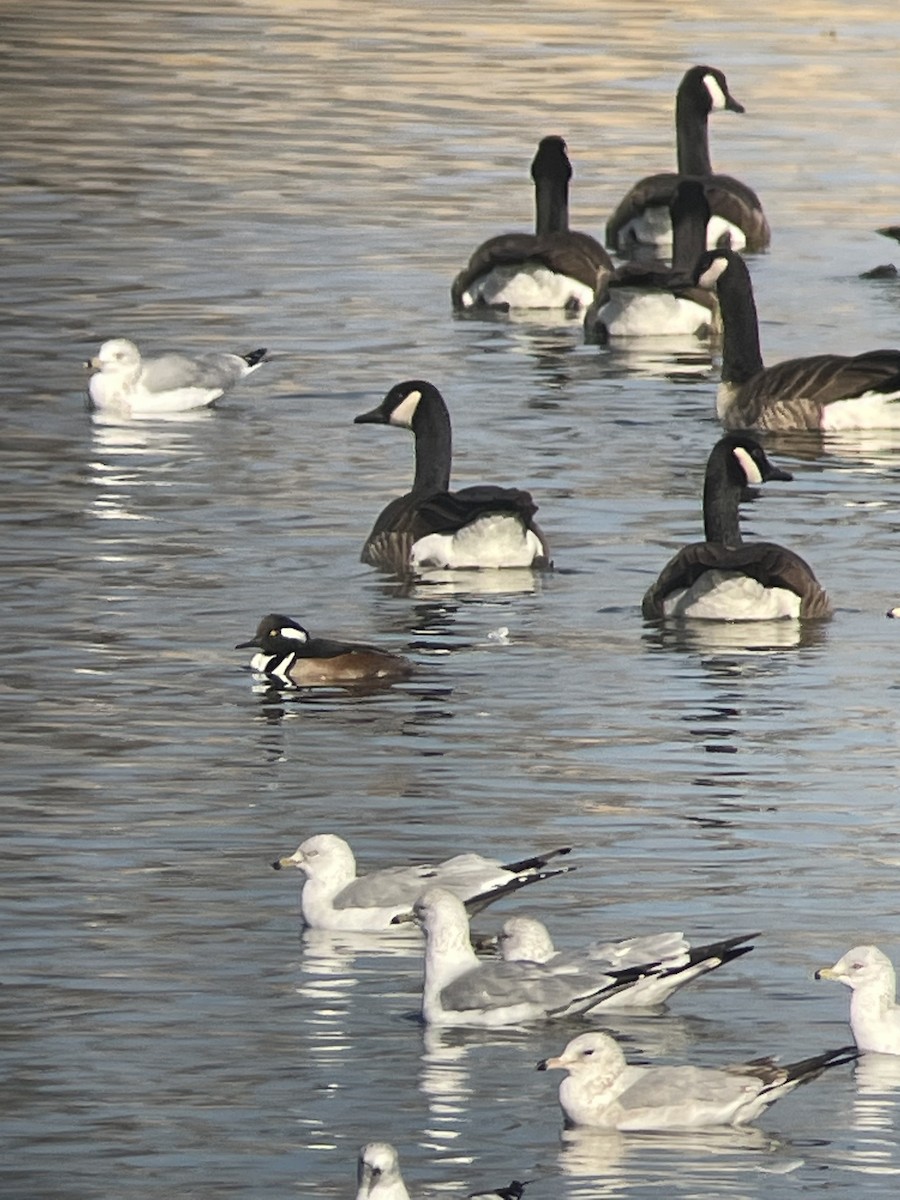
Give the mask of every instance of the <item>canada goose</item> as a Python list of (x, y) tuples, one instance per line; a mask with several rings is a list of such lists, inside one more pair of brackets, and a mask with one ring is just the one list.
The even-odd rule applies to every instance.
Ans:
[(102, 343), (96, 356), (83, 365), (97, 372), (89, 379), (88, 390), (91, 403), (97, 410), (115, 410), (126, 416), (162, 415), (182, 412), (211, 405), (242, 379), (256, 370), (265, 361), (266, 349), (258, 349), (247, 354), (212, 353), (193, 356), (171, 352), (143, 359), (137, 346), (129, 339), (117, 338)]
[(798, 555), (772, 542), (742, 542), (739, 520), (739, 505), (746, 488), (771, 480), (792, 480), (792, 475), (773, 466), (754, 437), (741, 433), (725, 435), (712, 449), (706, 468), (703, 498), (705, 541), (684, 546), (670, 561), (643, 597), (642, 614), (648, 621), (671, 617), (723, 620), (769, 620), (779, 618), (825, 618), (831, 615), (830, 601), (809, 566)]
[(448, 491), (452, 456), (451, 424), (447, 407), (437, 387), (424, 380), (413, 380), (395, 385), (378, 407), (355, 418), (355, 423), (386, 424), (412, 430), (415, 440), (415, 473), (411, 492), (390, 502), (377, 519), (362, 551), (361, 560), (388, 572), (403, 573), (431, 568), (471, 568), (546, 567), (550, 565), (548, 544), (532, 518), (538, 508), (527, 491), (488, 485), (473, 486), (456, 491)]
[(610, 337), (685, 335), (707, 336), (718, 328), (718, 301), (714, 291), (697, 285), (693, 278), (693, 269), (705, 249), (709, 207), (704, 187), (699, 180), (684, 179), (678, 183), (669, 205), (673, 231), (673, 252), (671, 268), (661, 263), (644, 264), (636, 262), (624, 263), (611, 273), (599, 270), (595, 297), (584, 318), (585, 337), (603, 343)]
[(574, 312), (582, 311), (591, 301), (598, 268), (612, 269), (611, 259), (602, 245), (588, 234), (570, 230), (568, 220), (568, 190), (572, 172), (565, 142), (560, 136), (549, 136), (541, 140), (530, 171), (535, 185), (536, 229), (534, 234), (512, 232), (493, 237), (479, 246), (452, 285), (451, 297), (454, 308), (463, 310), (481, 306), (505, 310), (518, 308), (533, 309), (564, 308)]
[(559, 1056), (539, 1061), (537, 1070), (563, 1069), (568, 1073), (559, 1088), (559, 1098), (567, 1126), (583, 1126), (601, 1129), (652, 1130), (745, 1124), (761, 1115), (769, 1105), (802, 1083), (812, 1080), (828, 1068), (852, 1062), (859, 1056), (855, 1047), (847, 1046), (782, 1066), (774, 1058), (766, 1057), (716, 1068), (688, 1066), (629, 1066), (618, 1043), (605, 1032), (587, 1032), (572, 1039)]
[(252, 669), (267, 676), (275, 684), (301, 686), (346, 686), (403, 679), (414, 670), (412, 662), (402, 656), (368, 645), (347, 643), (311, 636), (306, 629), (292, 618), (278, 614), (268, 614), (259, 622), (254, 638), (236, 645), (235, 649), (256, 648), (260, 651), (250, 660)]
[(310, 928), (336, 931), (375, 932), (390, 928), (393, 916), (408, 916), (415, 900), (427, 887), (437, 884), (459, 896), (470, 914), (476, 914), (491, 903), (530, 884), (570, 872), (570, 866), (547, 867), (551, 860), (569, 854), (570, 848), (564, 847), (509, 863), (468, 852), (440, 862), (393, 866), (358, 875), (355, 856), (349, 844), (336, 834), (314, 834), (303, 841), (293, 853), (273, 861), (273, 869), (296, 868), (305, 876), (299, 903), (304, 924)]
[(757, 251), (769, 246), (770, 229), (758, 197), (748, 186), (729, 176), (712, 172), (708, 140), (708, 119), (710, 112), (728, 110), (742, 114), (746, 109), (731, 96), (724, 73), (713, 67), (699, 65), (690, 68), (685, 74), (677, 90), (675, 115), (677, 146), (677, 173), (662, 173), (643, 178), (625, 195), (607, 224), (606, 246), (628, 256), (640, 245), (650, 245), (662, 250), (671, 243), (672, 235), (668, 211), (668, 199), (681, 176), (699, 177), (703, 182), (712, 214), (707, 233), (707, 246), (728, 245), (734, 248)]
[(879, 349), (852, 356), (829, 353), (786, 360), (767, 368), (762, 362), (757, 314), (749, 272), (743, 259), (733, 251), (719, 250), (702, 255), (693, 275), (701, 286), (717, 288), (723, 331), (721, 383), (717, 395), (717, 413), (726, 429), (793, 430), (828, 431), (900, 427), (900, 349)]
[(861, 945), (850, 950), (831, 967), (817, 970), (814, 978), (839, 981), (852, 989), (850, 1009), (850, 1024), (859, 1051), (896, 1055), (900, 1055), (900, 1007), (897, 1003), (895, 971), (889, 958), (874, 945)]

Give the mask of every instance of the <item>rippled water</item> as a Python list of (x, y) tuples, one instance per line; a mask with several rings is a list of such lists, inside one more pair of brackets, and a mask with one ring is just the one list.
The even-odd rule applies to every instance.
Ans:
[[(893, 3), (718, 6), (586, 2), (414, 4), (40, 0), (4, 12), (2, 226), (4, 299), (3, 602), (7, 966), (0, 998), (8, 1034), (4, 1194), (17, 1198), (351, 1196), (357, 1146), (375, 1137), (397, 1144), (413, 1194), (456, 1194), (530, 1177), (529, 1196), (694, 1196), (894, 1195), (898, 1171), (899, 1061), (842, 1069), (777, 1104), (752, 1131), (561, 1139), (555, 1080), (532, 1069), (572, 1031), (549, 1028), (425, 1036), (415, 1021), (421, 952), (417, 937), (299, 937), (296, 879), (266, 865), (317, 829), (344, 833), (367, 866), (479, 848), (501, 856), (571, 843), (579, 870), (479, 923), (538, 904), (561, 945), (676, 926), (700, 937), (761, 929), (755, 953), (675, 998), (666, 1014), (608, 1020), (635, 1058), (716, 1063), (775, 1051), (797, 1058), (846, 1041), (847, 992), (811, 978), (853, 943), (873, 939), (898, 960), (897, 674), (896, 541), (900, 480), (897, 436), (770, 442), (795, 484), (773, 486), (745, 517), (752, 534), (785, 540), (812, 561), (837, 605), (829, 628), (660, 632), (641, 624), (639, 598), (674, 546), (699, 535), (699, 479), (712, 440), (715, 367), (702, 344), (607, 351), (584, 345), (577, 323), (453, 320), (448, 283), (475, 243), (532, 219), (527, 167), (539, 136), (563, 133), (576, 168), (571, 207), (576, 225), (597, 232), (632, 179), (673, 162), (672, 93), (687, 64), (721, 65), (747, 114), (712, 119), (712, 160), (761, 192), (774, 232), (771, 253), (752, 262), (767, 357), (898, 344), (900, 284), (857, 277), (900, 251), (873, 231), (900, 218), (896, 163), (900, 26)], [(351, 425), (396, 380), (431, 377), (450, 400), (460, 482), (515, 482), (534, 491), (559, 571), (492, 591), (473, 579), (405, 590), (357, 562), (374, 514), (410, 480), (412, 447), (404, 435)], [(110, 335), (130, 335), (147, 348), (271, 349), (273, 359), (215, 412), (182, 422), (100, 423), (83, 411), (81, 361)], [(294, 612), (315, 630), (407, 650), (420, 667), (412, 683), (366, 696), (258, 694), (235, 645), (268, 609)]]

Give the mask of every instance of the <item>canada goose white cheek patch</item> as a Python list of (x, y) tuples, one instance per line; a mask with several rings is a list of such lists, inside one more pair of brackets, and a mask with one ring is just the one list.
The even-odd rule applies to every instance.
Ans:
[(415, 413), (423, 394), (417, 390), (412, 390), (407, 395), (393, 410), (390, 417), (390, 424), (410, 428)]
[(699, 286), (712, 290), (721, 276), (727, 268), (728, 264), (727, 258), (723, 257), (716, 257), (699, 277), (698, 282)]
[(712, 74), (704, 76), (703, 81), (706, 88), (710, 96), (712, 109), (716, 111), (724, 110), (727, 106), (726, 96), (717, 80)]
[(733, 453), (734, 457), (741, 467), (746, 477), (748, 484), (752, 485), (761, 484), (763, 481), (761, 473), (757, 465), (750, 454), (739, 446), (734, 448)]

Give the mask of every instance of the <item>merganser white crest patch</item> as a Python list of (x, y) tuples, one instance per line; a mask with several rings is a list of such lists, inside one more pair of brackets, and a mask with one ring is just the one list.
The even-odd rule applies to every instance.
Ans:
[(309, 636), (305, 630), (290, 626), (280, 628), (279, 634), (282, 638), (290, 640), (296, 640), (302, 643), (308, 642)]
[(413, 418), (423, 394), (417, 389), (413, 389), (408, 394), (397, 406), (390, 415), (390, 424), (396, 425), (407, 428), (411, 428)]
[(763, 481), (761, 472), (752, 457), (743, 447), (738, 446), (733, 449), (733, 455), (743, 470), (747, 480), (748, 484), (761, 484)]

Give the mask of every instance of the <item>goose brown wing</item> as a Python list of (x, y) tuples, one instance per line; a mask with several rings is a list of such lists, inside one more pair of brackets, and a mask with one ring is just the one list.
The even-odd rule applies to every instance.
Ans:
[(529, 258), (538, 240), (537, 235), (518, 232), (511, 232), (498, 235), (489, 239), (476, 248), (470, 258), (468, 263), (457, 276), (452, 286), (452, 296), (454, 303), (458, 303), (462, 295), (472, 284), (475, 280), (486, 274), (495, 267), (523, 262)]
[(604, 247), (590, 235), (577, 231), (560, 231), (549, 234), (535, 235), (516, 233), (499, 235), (489, 240), (476, 249), (467, 266), (457, 277), (452, 288), (453, 300), (457, 302), (474, 281), (495, 268), (532, 262), (542, 265), (554, 272), (576, 280), (591, 288), (595, 285), (598, 267), (602, 266), (612, 270), (612, 262)]
[[(747, 249), (752, 251), (764, 249), (770, 242), (770, 230), (758, 197), (754, 191), (745, 184), (727, 175), (716, 174), (702, 179), (711, 214), (722, 217), (743, 230), (747, 241)], [(606, 246), (617, 249), (619, 233), (626, 224), (650, 207), (669, 207), (680, 181), (691, 177), (669, 172), (646, 177), (633, 186), (620, 203), (608, 221), (606, 232)]]
[(787, 589), (801, 598), (801, 616), (807, 618), (824, 618), (831, 614), (830, 601), (807, 563), (796, 553), (775, 543), (755, 542), (730, 547), (715, 543), (704, 542), (687, 545), (673, 557), (644, 596), (641, 609), (645, 619), (658, 619), (664, 616), (664, 600), (674, 592), (689, 588), (705, 573), (711, 570), (733, 571), (755, 579), (762, 587)]
[(489, 512), (505, 512), (519, 517), (525, 525), (529, 525), (538, 508), (528, 491), (491, 485), (477, 485), (452, 492), (437, 493), (419, 502), (417, 517), (417, 538), (432, 533), (449, 533), (466, 525)]
[(851, 356), (826, 354), (786, 360), (763, 369), (741, 384), (734, 414), (729, 416), (729, 424), (733, 426), (736, 418), (744, 429), (766, 425), (765, 412), (776, 405), (784, 407), (798, 419), (804, 417), (796, 427), (818, 429), (822, 407), (838, 401), (852, 399), (869, 392), (889, 393), (900, 390), (900, 349), (882, 349)]

